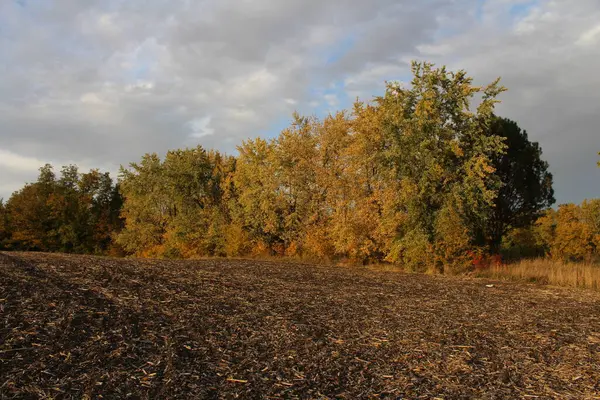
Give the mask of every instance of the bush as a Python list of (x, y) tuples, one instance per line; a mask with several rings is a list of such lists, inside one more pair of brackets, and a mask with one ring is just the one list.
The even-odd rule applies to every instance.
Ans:
[(419, 230), (414, 230), (409, 232), (400, 239), (394, 242), (387, 258), (388, 261), (398, 264), (407, 271), (412, 272), (438, 272), (433, 270), (434, 266), (434, 257), (433, 248), (430, 243), (428, 235)]

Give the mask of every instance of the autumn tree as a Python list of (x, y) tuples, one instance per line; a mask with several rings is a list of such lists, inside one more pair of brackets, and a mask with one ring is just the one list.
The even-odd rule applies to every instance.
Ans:
[[(438, 269), (443, 270), (451, 263), (457, 252), (464, 252), (465, 245), (461, 242), (458, 249), (450, 251), (447, 245), (441, 244), (454, 239), (446, 235), (446, 229), (440, 229), (440, 219), (461, 227), (468, 237), (468, 247), (476, 246), (481, 240), (477, 235), (479, 227), (483, 226), (491, 211), (501, 183), (495, 172), (493, 161), (505, 148), (502, 138), (488, 133), (493, 120), (493, 111), (497, 95), (504, 90), (496, 81), (484, 87), (475, 87), (465, 71), (451, 72), (427, 63), (413, 63), (413, 78), (410, 89), (397, 84), (389, 84), (385, 95), (377, 100), (386, 115), (382, 125), (389, 144), (387, 156), (399, 182), (402, 200), (399, 211), (406, 216), (406, 222), (399, 228), (389, 259), (395, 262), (413, 264), (422, 264), (410, 254), (437, 252), (436, 263)], [(476, 94), (482, 97), (476, 110), (470, 110), (470, 102)]]
[(234, 180), (234, 184), (238, 195), (239, 207), (236, 216), (244, 230), (248, 232), (253, 242), (254, 252), (272, 252), (278, 245), (283, 247), (284, 235), (285, 202), (283, 193), (279, 189), (275, 177), (277, 167), (275, 163), (274, 148), (273, 143), (260, 138), (243, 142), (238, 148), (239, 153)]
[(58, 180), (50, 164), (41, 168), (37, 181), (26, 185), (10, 197), (6, 205), (5, 220), (9, 230), (11, 247), (16, 249), (86, 253), (105, 253), (111, 245), (112, 234), (119, 229), (120, 222), (117, 218), (120, 206), (116, 190), (108, 173), (102, 174), (94, 169), (88, 174), (80, 174), (76, 166), (71, 165), (63, 167)]
[(307, 225), (304, 241), (304, 249), (307, 256), (325, 260), (330, 260), (342, 257), (352, 257), (352, 249), (356, 248), (352, 243), (353, 239), (348, 237), (348, 233), (353, 232), (348, 226), (349, 212), (346, 208), (352, 202), (350, 190), (354, 183), (350, 181), (347, 171), (349, 165), (348, 154), (348, 147), (351, 140), (350, 123), (347, 113), (340, 111), (317, 122), (315, 126), (316, 150), (315, 161), (313, 165), (316, 186), (313, 190), (314, 210)]
[(591, 200), (584, 200), (581, 205), (583, 222), (588, 226), (591, 233), (591, 237), (590, 239), (592, 247), (592, 254), (590, 259), (600, 259), (600, 199), (593, 199)]
[[(338, 160), (337, 172), (330, 176), (331, 187), (328, 191), (328, 205), (333, 211), (329, 225), (332, 239), (338, 255), (348, 258), (354, 262), (366, 263), (384, 261), (403, 215), (396, 213), (399, 190), (396, 179), (385, 158), (387, 143), (382, 129), (383, 109), (374, 104), (356, 102), (349, 116), (338, 123), (344, 122), (345, 136), (340, 142), (344, 144)], [(341, 113), (335, 118), (339, 119), (346, 115)]]
[(122, 168), (120, 175), (120, 188), (124, 201), (121, 215), (125, 222), (124, 230), (117, 236), (117, 242), (128, 252), (139, 256), (190, 257), (208, 255), (225, 255), (224, 242), (225, 227), (229, 218), (223, 204), (224, 191), (222, 185), (227, 175), (232, 172), (227, 169), (234, 166), (233, 162), (216, 152), (208, 152), (199, 146), (191, 149), (169, 151), (163, 161), (155, 154), (146, 154), (139, 163), (131, 163), (129, 169)]
[(556, 222), (555, 235), (551, 244), (551, 250), (553, 257), (573, 261), (582, 261), (589, 258), (593, 251), (593, 232), (588, 224), (583, 220), (582, 209), (574, 204), (566, 204), (559, 207), (556, 217)]
[(600, 199), (585, 200), (581, 205), (567, 204), (560, 205), (557, 210), (548, 209), (536, 222), (536, 232), (540, 242), (544, 247), (548, 255), (553, 258), (568, 261), (592, 261), (600, 257)]
[[(238, 146), (238, 158), (198, 148), (168, 151), (164, 158), (148, 153), (139, 161), (121, 169), (116, 186), (108, 175), (95, 170), (82, 174), (73, 166), (64, 167), (57, 178), (50, 165), (42, 168), (38, 180), (14, 194), (0, 210), (6, 217), (0, 239), (30, 249), (104, 253), (121, 249), (135, 256), (184, 258), (214, 256), (276, 255), (333, 261), (346, 259), (353, 263), (394, 262), (411, 271), (458, 273), (471, 269), (474, 260), (491, 251), (496, 252), (504, 237), (516, 242), (526, 237), (550, 253), (578, 259), (597, 252), (597, 204), (543, 211), (553, 203), (552, 179), (537, 143), (531, 142), (515, 122), (494, 116), (496, 98), (504, 89), (496, 81), (484, 87), (475, 86), (465, 71), (452, 72), (428, 63), (412, 63), (413, 78), (409, 85), (388, 83), (384, 95), (371, 102), (356, 102), (352, 108), (331, 114), (321, 119), (294, 114), (291, 125), (271, 139), (249, 139)], [(583, 250), (568, 256), (558, 237), (583, 244)]]
[(60, 251), (60, 239), (58, 233), (60, 222), (56, 217), (56, 213), (51, 204), (56, 203), (56, 178), (51, 165), (47, 164), (40, 168), (40, 173), (36, 182), (25, 185), (22, 189), (14, 193), (7, 202), (8, 222), (12, 234), (11, 239), (19, 249), (27, 250)]
[(235, 178), (243, 226), (258, 251), (321, 260), (346, 258), (355, 262), (381, 261), (386, 253), (391, 229), (383, 228), (392, 225), (389, 205), (397, 192), (392, 177), (383, 163), (381, 154), (383, 145), (380, 124), (380, 110), (375, 106), (357, 103), (352, 113), (340, 112), (320, 120), (294, 115), (294, 122), (275, 139), (267, 141), (261, 139), (245, 142), (241, 146)]

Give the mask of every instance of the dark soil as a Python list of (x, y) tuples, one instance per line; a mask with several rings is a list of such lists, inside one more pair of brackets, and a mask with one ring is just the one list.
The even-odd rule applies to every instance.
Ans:
[(117, 259), (32, 253), (0, 253), (0, 398), (172, 399), (177, 398), (337, 398), (346, 399), (379, 398), (499, 399), (520, 398), (600, 399), (600, 293), (475, 279), (413, 275), (364, 269), (235, 260), (169, 261)]

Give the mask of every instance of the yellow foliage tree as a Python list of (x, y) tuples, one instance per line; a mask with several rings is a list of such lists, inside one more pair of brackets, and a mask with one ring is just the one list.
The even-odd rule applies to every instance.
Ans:
[(549, 255), (554, 258), (569, 261), (592, 261), (600, 256), (600, 199), (585, 201), (579, 206), (575, 204), (562, 204), (557, 211), (549, 210), (536, 222), (536, 232), (540, 241), (545, 247)]

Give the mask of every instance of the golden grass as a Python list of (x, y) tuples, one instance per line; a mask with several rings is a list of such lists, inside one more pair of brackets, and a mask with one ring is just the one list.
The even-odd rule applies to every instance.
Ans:
[(547, 259), (541, 259), (523, 260), (517, 263), (511, 264), (493, 266), (482, 274), (493, 278), (522, 280), (532, 282), (536, 282), (553, 285), (584, 288), (600, 290), (600, 265), (587, 263), (568, 263)]

